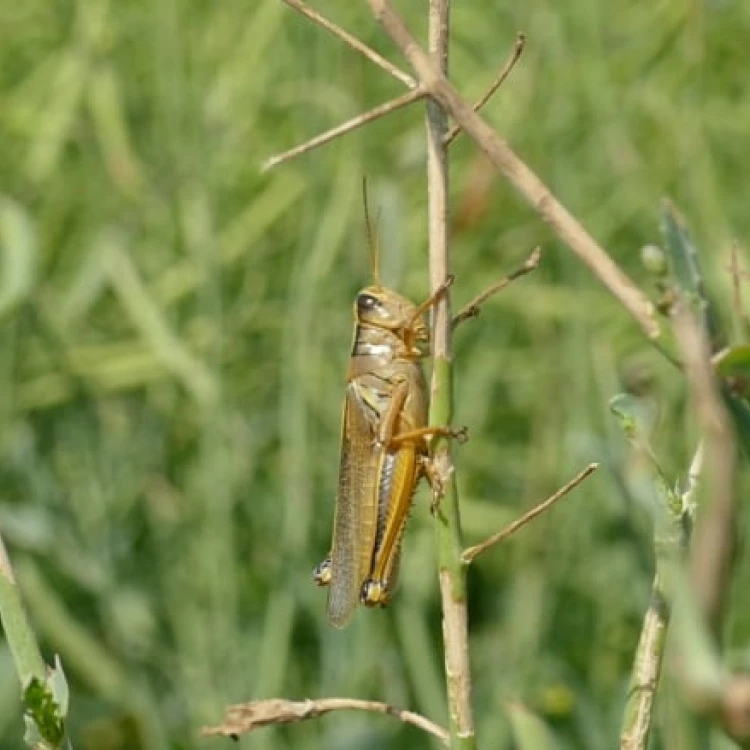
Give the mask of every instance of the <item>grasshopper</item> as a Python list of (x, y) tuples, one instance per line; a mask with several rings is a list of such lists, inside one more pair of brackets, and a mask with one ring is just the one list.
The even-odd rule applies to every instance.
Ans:
[[(358, 292), (354, 304), (354, 331), (343, 410), (339, 475), (330, 555), (316, 567), (313, 576), (317, 585), (328, 586), (327, 616), (332, 626), (343, 627), (351, 620), (359, 600), (367, 606), (388, 605), (397, 580), (401, 541), (414, 493), (420, 478), (430, 474), (429, 439), (436, 435), (463, 436), (444, 427), (427, 427), (427, 386), (420, 361), (429, 353), (429, 332), (423, 314), (441, 299), (452, 282), (451, 277), (419, 306), (380, 284), (378, 276), (377, 249), (370, 240), (374, 283)], [(367, 229), (372, 236), (365, 202)]]

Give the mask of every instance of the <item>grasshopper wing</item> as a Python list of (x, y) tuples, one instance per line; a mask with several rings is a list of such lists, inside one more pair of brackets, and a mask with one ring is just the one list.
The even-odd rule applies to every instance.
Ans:
[(362, 584), (369, 574), (377, 525), (377, 471), (381, 449), (376, 448), (371, 409), (363, 399), (355, 382), (347, 386), (342, 426), (341, 455), (331, 556), (331, 579), (327, 607), (328, 619), (335, 627), (344, 627), (350, 620), (358, 603)]

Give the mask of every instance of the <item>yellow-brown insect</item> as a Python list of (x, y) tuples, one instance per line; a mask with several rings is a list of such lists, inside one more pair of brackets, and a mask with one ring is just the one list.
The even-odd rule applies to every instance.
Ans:
[(354, 332), (342, 421), (340, 465), (331, 552), (329, 557), (317, 566), (313, 577), (318, 584), (329, 586), (327, 612), (329, 621), (336, 627), (344, 627), (353, 616), (358, 600), (368, 606), (387, 605), (397, 578), (401, 539), (417, 482), (427, 469), (428, 437), (437, 434), (453, 434), (444, 428), (428, 428), (426, 384), (420, 361), (428, 351), (429, 335), (423, 314), (441, 298), (450, 282), (437, 290), (428, 300), (417, 306), (401, 295), (380, 285), (377, 278), (377, 252), (373, 251), (373, 273), (376, 283), (361, 290), (354, 303)]

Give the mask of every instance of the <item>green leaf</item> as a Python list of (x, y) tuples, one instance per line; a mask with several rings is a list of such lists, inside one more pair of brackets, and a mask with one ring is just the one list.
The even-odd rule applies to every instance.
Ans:
[(704, 280), (699, 261), (699, 253), (691, 238), (685, 222), (669, 201), (664, 201), (662, 208), (662, 225), (671, 273), (670, 274), (672, 283), (686, 299), (695, 313), (705, 326), (715, 350), (720, 337), (717, 321), (713, 308), (706, 292)]
[(669, 201), (664, 201), (662, 207), (662, 226), (674, 281), (683, 292), (702, 296), (703, 279), (699, 264), (697, 250), (691, 239), (684, 221), (675, 208)]

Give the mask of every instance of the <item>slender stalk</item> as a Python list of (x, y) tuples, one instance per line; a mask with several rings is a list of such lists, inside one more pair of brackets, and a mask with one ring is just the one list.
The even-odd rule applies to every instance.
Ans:
[(409, 88), (416, 88), (418, 84), (416, 80), (366, 45), (356, 37), (335, 24), (308, 6), (301, 0), (282, 0), (288, 5), (341, 40), (353, 49), (361, 54), (367, 59), (384, 70)]
[[(452, 750), (472, 750), (475, 746), (474, 722), (471, 701), (471, 683), (469, 659), (465, 571), (461, 563), (462, 540), (457, 487), (452, 465), (450, 440), (444, 439), (435, 440), (433, 459), (445, 481), (439, 511), (435, 515), (440, 590), (443, 613), (444, 652)], [(431, 290), (437, 290), (449, 278), (448, 215), (448, 169), (445, 139), (448, 129), (447, 116), (438, 103), (429, 99), (426, 110), (429, 249)], [(451, 348), (452, 321), (449, 297), (447, 293), (435, 307), (433, 330), (433, 368), (430, 417), (430, 424), (451, 424), (453, 413), (452, 353)], [(447, 75), (450, 0), (430, 0), (429, 11), (428, 44), (432, 60)]]
[(20, 682), (25, 686), (31, 678), (35, 677), (43, 683), (46, 679), (46, 668), (34, 633), (28, 620), (22, 600), (3, 541), (0, 538), (0, 619)]
[(463, 551), (461, 558), (463, 563), (467, 565), (473, 562), (476, 557), (504, 540), (548, 510), (556, 503), (567, 495), (584, 480), (598, 469), (598, 464), (592, 463), (565, 485), (544, 501), (535, 506), (522, 516), (482, 542)]
[(541, 261), (541, 251), (538, 246), (521, 267), (517, 269), (507, 276), (495, 282), (464, 306), (453, 319), (452, 326), (454, 329), (463, 322), (478, 315), (482, 306), (488, 299), (501, 291), (514, 281), (519, 278), (536, 269)]
[[(522, 53), (525, 46), (526, 38), (523, 33), (518, 33), (513, 49), (495, 79), (481, 97), (474, 103), (473, 108), (475, 112), (480, 111), (507, 78), (515, 66)], [(448, 132), (445, 137), (445, 144), (449, 147), (461, 131), (460, 126), (454, 125)]]
[(419, 87), (368, 111), (360, 114), (333, 128), (291, 149), (268, 158), (261, 166), (261, 172), (266, 172), (287, 161), (328, 143), (337, 138), (425, 97), (426, 93), (423, 88)]
[(0, 620), (21, 686), (25, 728), (24, 742), (35, 750), (72, 750), (72, 745), (65, 732), (64, 721), (67, 710), (68, 688), (58, 660), (53, 668), (48, 669), (43, 659), (35, 634), (29, 621), (17, 582), (3, 541), (0, 536)]

